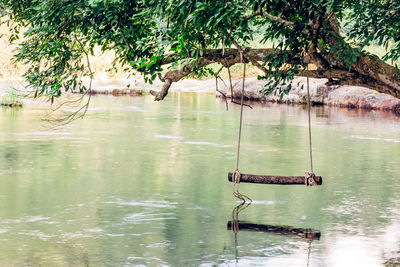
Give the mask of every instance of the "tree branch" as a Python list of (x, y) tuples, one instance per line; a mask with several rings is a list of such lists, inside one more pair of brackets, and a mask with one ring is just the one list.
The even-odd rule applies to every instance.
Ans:
[(254, 65), (260, 69), (265, 73), (268, 73), (268, 70), (262, 65), (258, 62), (257, 58), (251, 55), (250, 54), (247, 50), (240, 46), (228, 32), (226, 32), (226, 34), (228, 38), (236, 47), (239, 51), (240, 52)]
[(166, 79), (164, 84), (163, 85), (162, 90), (159, 92), (158, 93), (152, 90), (151, 89), (150, 94), (154, 95), (155, 97), (155, 101), (158, 101), (163, 100), (168, 93), (168, 91), (170, 87), (171, 86), (173, 81), (170, 79)]
[(280, 17), (274, 16), (264, 11), (261, 12), (264, 17), (266, 17), (272, 21), (278, 22), (282, 24), (287, 27), (293, 27), (294, 25), (294, 23), (283, 19)]
[(265, 11), (264, 12), (261, 8), (257, 8), (259, 9), (254, 13), (248, 16), (244, 19), (246, 21), (258, 16), (263, 16), (267, 18), (272, 21), (281, 23), (282, 24), (287, 27), (293, 27), (294, 25), (294, 23), (286, 20), (280, 17), (274, 16)]
[[(202, 57), (212, 61), (221, 63), (225, 67), (227, 67), (236, 64), (238, 59), (240, 59), (240, 51), (235, 48), (226, 48), (224, 49), (206, 49), (202, 50)], [(259, 49), (250, 49), (246, 51), (247, 54), (259, 61), (263, 61), (264, 57), (272, 53), (276, 52), (276, 49), (270, 48), (261, 48)], [(159, 65), (164, 65), (168, 64), (184, 59), (192, 58), (191, 54), (187, 54), (183, 56), (179, 56), (174, 54), (166, 57), (159, 61)]]
[[(357, 63), (355, 63), (350, 71), (344, 66), (339, 66), (326, 68), (317, 62), (321, 61), (313, 56), (310, 63), (322, 67), (317, 70), (303, 70), (295, 75), (314, 78), (327, 78), (331, 80), (337, 80), (335, 83), (343, 85), (354, 85), (367, 87), (382, 93), (386, 93), (396, 97), (400, 98), (400, 77), (394, 67), (389, 65), (378, 59), (375, 59), (368, 56), (360, 56)], [(211, 49), (203, 51), (203, 57), (198, 60), (198, 63), (194, 68), (193, 63), (186, 65), (180, 70), (176, 70), (167, 72), (164, 77), (166, 81), (162, 89), (159, 93), (153, 91), (157, 101), (163, 99), (167, 94), (172, 82), (176, 82), (198, 69), (212, 63), (221, 63), (225, 68), (241, 62), (240, 53), (242, 50), (245, 58), (251, 62), (258, 68), (265, 72), (266, 70), (259, 62), (264, 60), (264, 57), (272, 53), (276, 53), (276, 49), (245, 49), (235, 42), (231, 42), (236, 46), (237, 44), (237, 49), (228, 48), (223, 55), (222, 49)], [(326, 58), (327, 62), (331, 62), (332, 59)], [(286, 63), (291, 64), (290, 60)]]
[(256, 12), (250, 15), (245, 18), (244, 17), (244, 21), (247, 21), (257, 16), (263, 15), (262, 14), (260, 10), (257, 10)]
[(196, 62), (194, 62), (184, 65), (182, 69), (170, 71), (165, 74), (164, 76), (165, 82), (163, 86), (161, 91), (157, 93), (154, 91), (150, 91), (151, 95), (155, 95), (155, 101), (158, 101), (163, 100), (168, 93), (169, 89), (173, 82), (176, 82), (180, 80), (191, 73), (199, 69), (212, 63), (214, 62), (212, 61), (211, 61), (206, 58), (202, 57)]

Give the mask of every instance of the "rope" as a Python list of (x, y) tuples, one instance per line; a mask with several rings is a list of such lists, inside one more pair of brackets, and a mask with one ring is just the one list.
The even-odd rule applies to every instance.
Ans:
[[(312, 149), (312, 145), (311, 128), (311, 115), (310, 117), (311, 109), (311, 104), (309, 86), (309, 77), (307, 77), (307, 96), (308, 102), (307, 100), (308, 106), (308, 120), (309, 144), (310, 162), (310, 167), (312, 173), (313, 171), (313, 166)], [(307, 66), (307, 71), (308, 69), (308, 64)]]
[(311, 255), (311, 246), (312, 240), (308, 241), (309, 245), (308, 247), (307, 262), (307, 267), (309, 267)]
[[(312, 186), (317, 185), (315, 181), (315, 175), (313, 172), (313, 165), (312, 148), (312, 144), (311, 125), (311, 114), (310, 116), (311, 110), (311, 102), (310, 97), (309, 82), (309, 78), (307, 75), (307, 96), (308, 116), (308, 132), (310, 161), (310, 172), (305, 172), (305, 184), (308, 186)], [(306, 69), (308, 70), (308, 63)]]
[(238, 242), (237, 235), (240, 229), (239, 228), (239, 213), (246, 208), (252, 203), (250, 202), (246, 204), (243, 202), (241, 203), (233, 209), (232, 214), (232, 230), (234, 234), (235, 248), (235, 255), (236, 263), (238, 263)]
[(306, 170), (305, 175), (305, 185), (310, 186), (314, 186), (318, 184), (315, 181), (315, 174), (312, 172), (307, 172)]
[(232, 230), (234, 234), (235, 250), (235, 255), (236, 263), (238, 263), (238, 242), (237, 235), (239, 231), (239, 226), (238, 213), (240, 212), (241, 206), (242, 205), (245, 203), (243, 201), (239, 206), (235, 207), (233, 211), (232, 212)]
[(246, 64), (244, 64), (244, 69), (242, 83), (241, 99), (240, 106), (241, 104), (240, 113), (240, 120), (239, 125), (238, 142), (237, 151), (236, 164), (236, 168), (235, 173), (236, 171), (238, 172), (239, 161), (240, 155), (241, 134), (242, 125), (243, 117), (243, 106), (244, 92), (245, 78), (246, 68)]
[(233, 102), (233, 96), (234, 98), (233, 93), (233, 88), (231, 76), (230, 69), (230, 67), (226, 68), (228, 69), (228, 73), (230, 85), (231, 95), (231, 102)]
[(241, 133), (243, 118), (243, 109), (244, 91), (245, 81), (246, 69), (246, 65), (243, 58), (243, 54), (241, 53), (240, 52), (241, 61), (242, 61), (244, 65), (243, 73), (242, 88), (241, 95), (241, 99), (240, 106), (241, 104), (240, 117), (239, 127), (238, 140), (237, 150), (236, 161), (236, 167), (233, 173), (232, 181), (233, 183), (233, 190), (232, 194), (237, 198), (241, 200), (242, 200), (243, 204), (247, 200), (252, 201), (250, 198), (240, 193), (239, 190), (240, 177), (241, 175), (239, 169), (240, 148), (241, 142)]

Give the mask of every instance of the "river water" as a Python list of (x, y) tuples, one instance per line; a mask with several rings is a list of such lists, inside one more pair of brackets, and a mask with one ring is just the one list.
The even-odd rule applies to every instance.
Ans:
[[(49, 130), (41, 120), (49, 109), (46, 105), (30, 104), (19, 110), (4, 108), (0, 110), (0, 266), (286, 266), (393, 266), (400, 263), (400, 118), (388, 113), (316, 107), (312, 108), (314, 172), (323, 177), (323, 185), (319, 187), (241, 184), (239, 190), (253, 199), (253, 203), (238, 214), (239, 220), (283, 230), (279, 234), (268, 231), (248, 231), (242, 229), (236, 234), (226, 226), (232, 219), (232, 211), (239, 202), (232, 197), (232, 184), (227, 181), (227, 173), (235, 168), (239, 106), (230, 107), (229, 111), (210, 94), (175, 93), (162, 102), (154, 102), (151, 96), (135, 98), (96, 96), (86, 117), (57, 130)], [(305, 107), (265, 104), (245, 109), (240, 164), (241, 172), (248, 173), (282, 175), (301, 175), (309, 168), (307, 115)], [(320, 239), (303, 238), (302, 232), (320, 233)]]

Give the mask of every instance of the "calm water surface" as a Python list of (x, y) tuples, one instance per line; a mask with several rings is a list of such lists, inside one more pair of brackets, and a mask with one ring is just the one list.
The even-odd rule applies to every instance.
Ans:
[[(85, 118), (58, 130), (47, 130), (41, 121), (48, 109), (47, 105), (31, 104), (19, 110), (0, 109), (0, 266), (267, 266), (394, 266), (400, 263), (400, 119), (388, 113), (351, 111), (319, 107), (312, 110), (314, 155), (314, 171), (325, 179), (322, 187), (241, 184), (240, 190), (255, 201), (239, 214), (239, 220), (257, 224), (312, 229), (321, 233), (320, 239), (312, 242), (299, 236), (252, 231), (238, 231), (236, 245), (233, 231), (227, 229), (227, 224), (232, 218), (232, 211), (238, 203), (232, 196), (232, 185), (227, 180), (227, 172), (234, 170), (239, 107), (231, 107), (229, 111), (210, 94), (172, 94), (162, 103), (154, 102), (152, 97), (132, 98), (94, 97), (90, 110)], [(245, 110), (240, 167), (241, 172), (282, 175), (302, 175), (308, 168), (307, 115), (304, 107), (267, 104)]]

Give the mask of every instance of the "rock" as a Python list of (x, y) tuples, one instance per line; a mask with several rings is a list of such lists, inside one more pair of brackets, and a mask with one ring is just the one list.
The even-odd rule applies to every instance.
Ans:
[(392, 96), (382, 93), (378, 93), (375, 91), (367, 88), (355, 86), (341, 86), (336, 89), (329, 92), (325, 100), (325, 104), (332, 106), (337, 106), (349, 108), (372, 109), (382, 110), (387, 111), (392, 111), (397, 110), (400, 105), (400, 100)]
[(143, 92), (141, 90), (125, 88), (126, 89), (113, 89), (111, 92), (112, 95), (115, 96), (124, 96), (128, 95), (133, 96), (142, 96), (143, 94)]
[(400, 107), (400, 99), (392, 98), (394, 99), (387, 99), (383, 100), (380, 104), (380, 109), (386, 111), (397, 111)]
[(371, 108), (373, 108), (379, 101), (378, 97), (374, 94), (369, 94), (365, 97), (365, 101), (371, 105)]
[[(263, 101), (283, 103), (306, 103), (307, 92), (306, 89), (306, 78), (302, 77), (296, 77), (293, 82), (291, 91), (287, 95), (283, 95), (282, 99), (279, 95), (270, 95), (266, 96), (262, 93), (265, 89), (264, 84), (265, 86), (266, 80), (259, 80), (256, 78), (246, 78), (245, 85), (244, 100)], [(311, 100), (313, 104), (323, 104), (326, 92), (324, 84), (327, 80), (325, 79), (310, 79), (310, 92)], [(238, 80), (233, 83), (233, 97), (237, 99), (241, 99), (242, 84), (242, 80)], [(230, 87), (228, 86), (224, 86), (220, 89), (227, 97), (231, 97)], [(287, 86), (283, 86), (282, 89), (285, 90)], [(222, 94), (217, 93), (218, 97)]]
[[(392, 111), (400, 114), (400, 100), (392, 96), (374, 91), (367, 88), (356, 86), (340, 86), (336, 85), (330, 86), (326, 86), (327, 79), (314, 79), (310, 78), (310, 92), (311, 100), (314, 105), (322, 104), (330, 106), (344, 107), (350, 109), (364, 109), (369, 110), (373, 109), (377, 110)], [(306, 103), (307, 92), (306, 89), (306, 78), (302, 77), (296, 77), (293, 82), (291, 91), (281, 99), (279, 95), (272, 95), (264, 96), (262, 92), (264, 91), (265, 80), (258, 80), (255, 78), (247, 78), (245, 82), (245, 87), (244, 100), (262, 101), (282, 103), (293, 103), (302, 104)], [(233, 97), (237, 99), (241, 99), (242, 84), (242, 80), (236, 80), (233, 85)], [(222, 85), (220, 90), (229, 98), (231, 97), (230, 88)], [(220, 93), (217, 93), (218, 98), (222, 96)]]
[(358, 103), (358, 108), (370, 110), (371, 109), (373, 109), (372, 104), (369, 102), (368, 102), (366, 98), (363, 98), (359, 100)]

